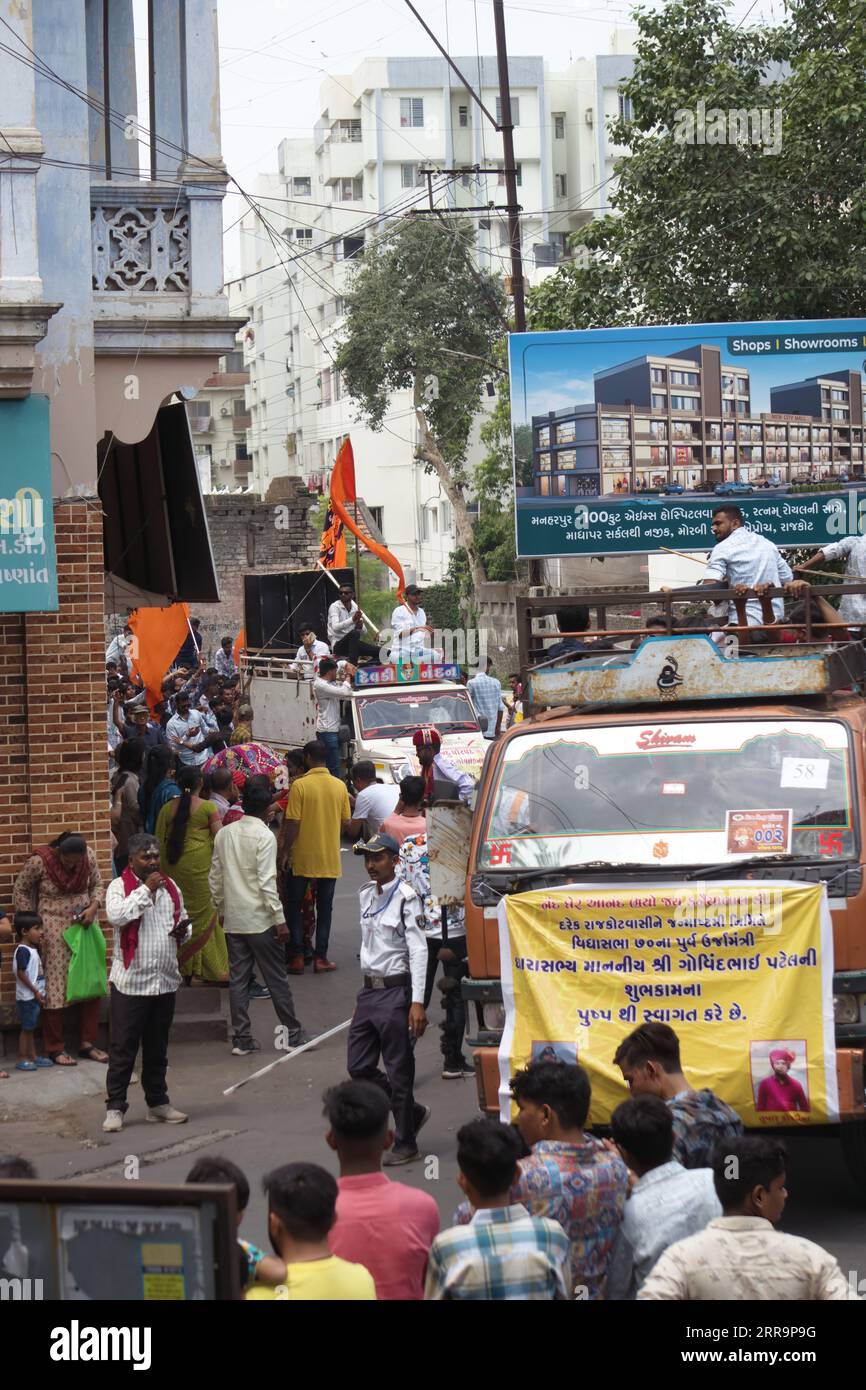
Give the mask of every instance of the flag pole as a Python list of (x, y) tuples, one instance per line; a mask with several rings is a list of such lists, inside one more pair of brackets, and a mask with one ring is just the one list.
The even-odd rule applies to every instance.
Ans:
[(357, 496), (353, 500), (354, 519), (356, 530), (354, 534), (355, 568), (355, 576), (356, 598), (360, 610), (361, 593), (359, 548), (357, 531), (358, 523)]
[[(334, 586), (339, 590), (339, 584), (330, 571), (322, 564), (321, 560), (317, 560), (317, 565)], [(359, 606), (359, 610), (364, 621), (373, 634), (378, 634), (378, 628)]]

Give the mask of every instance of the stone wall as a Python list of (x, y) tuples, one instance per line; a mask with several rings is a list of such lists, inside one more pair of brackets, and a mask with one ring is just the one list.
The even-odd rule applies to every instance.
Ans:
[(267, 500), (248, 495), (210, 495), (205, 498), (208, 523), (221, 596), (220, 604), (191, 604), (191, 612), (201, 619), (205, 656), (212, 661), (223, 635), (235, 637), (243, 624), (243, 575), (249, 573), (266, 574), (314, 567), (319, 551), (319, 537), (310, 526), (309, 513), (319, 500), (308, 492), (301, 478), (276, 479), (269, 490)]

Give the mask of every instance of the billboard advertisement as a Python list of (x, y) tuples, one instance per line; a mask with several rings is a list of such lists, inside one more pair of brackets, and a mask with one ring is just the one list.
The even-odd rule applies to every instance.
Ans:
[(712, 509), (725, 499), (738, 502), (748, 524), (781, 546), (820, 545), (866, 529), (866, 479), (864, 475), (864, 395), (866, 391), (866, 319), (703, 324), (514, 334), (508, 339), (515, 474), (517, 552), (521, 557), (643, 553), (669, 548), (691, 551), (712, 548)]

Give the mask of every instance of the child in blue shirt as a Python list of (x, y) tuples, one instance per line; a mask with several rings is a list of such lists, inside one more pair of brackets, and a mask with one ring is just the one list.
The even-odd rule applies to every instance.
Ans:
[(39, 951), (42, 932), (42, 920), (39, 914), (31, 912), (15, 913), (14, 926), (17, 944), (14, 953), (14, 967), (16, 987), (16, 1010), (21, 1027), (17, 1070), (31, 1072), (40, 1067), (50, 1067), (53, 1063), (47, 1058), (36, 1056), (35, 1031), (45, 999), (44, 994), (45, 983)]

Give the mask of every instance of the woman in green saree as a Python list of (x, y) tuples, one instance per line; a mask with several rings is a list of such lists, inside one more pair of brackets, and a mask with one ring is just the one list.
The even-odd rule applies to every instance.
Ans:
[(162, 871), (174, 879), (181, 890), (186, 911), (192, 922), (192, 936), (178, 952), (178, 964), (187, 983), (192, 983), (193, 976), (209, 983), (227, 983), (229, 974), (227, 946), (212, 900), (208, 879), (213, 850), (213, 840), (221, 825), (219, 811), (215, 804), (200, 797), (202, 774), (198, 767), (184, 766), (176, 778), (181, 793), (162, 807), (156, 820), (156, 834), (160, 844)]

